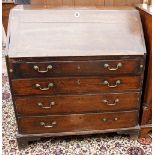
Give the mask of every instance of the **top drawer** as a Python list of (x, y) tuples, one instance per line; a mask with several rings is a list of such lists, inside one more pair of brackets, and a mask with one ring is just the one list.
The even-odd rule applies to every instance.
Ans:
[(89, 75), (100, 75), (111, 74), (109, 75), (115, 74), (113, 75), (120, 74), (140, 74), (144, 71), (143, 59), (118, 59), (112, 58), (114, 59), (92, 60), (49, 60), (51, 59), (46, 60), (41, 58), (39, 62), (37, 58), (35, 62), (35, 57), (33, 60), (29, 61), (21, 61), (12, 59), (9, 64), (9, 68), (11, 73), (11, 78), (24, 78), (41, 77), (45, 77), (64, 76), (68, 76)]

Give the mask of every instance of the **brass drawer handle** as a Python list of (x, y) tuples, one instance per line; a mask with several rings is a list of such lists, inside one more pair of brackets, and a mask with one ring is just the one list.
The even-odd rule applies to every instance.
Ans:
[(116, 117), (113, 119), (116, 121), (119, 119)]
[(49, 83), (47, 88), (41, 88), (41, 85), (39, 84), (35, 84), (35, 88), (38, 88), (43, 91), (46, 91), (53, 87), (55, 85), (53, 83)]
[(38, 106), (44, 109), (48, 109), (53, 108), (51, 107), (55, 105), (55, 102), (50, 102), (50, 105), (48, 106), (43, 106), (43, 103), (40, 102), (36, 104), (38, 105)]
[(105, 118), (103, 118), (102, 121), (105, 122), (108, 120)]
[(115, 99), (113, 103), (109, 103), (109, 101), (105, 99), (105, 100), (102, 101), (107, 104), (109, 106), (115, 106), (119, 101), (119, 99)]
[[(103, 122), (107, 122), (109, 120), (107, 118), (103, 118), (102, 120)], [(116, 117), (113, 119), (116, 121), (119, 119)]]
[(109, 64), (104, 64), (104, 67), (107, 68), (109, 69), (107, 70), (113, 71), (117, 70), (122, 67), (122, 63), (118, 63), (116, 68), (111, 68)]
[(40, 122), (40, 125), (46, 128), (53, 128), (55, 124), (56, 125), (57, 124), (56, 121), (54, 121), (50, 123), (45, 124), (47, 123), (43, 122)]
[(52, 69), (53, 68), (52, 65), (48, 65), (46, 69), (47, 70), (40, 70), (38, 66), (36, 65), (32, 68), (34, 68), (34, 70), (38, 71), (40, 73), (45, 73)]
[(121, 85), (121, 81), (119, 80), (117, 80), (115, 85), (110, 85), (108, 81), (104, 81), (103, 83), (104, 85), (108, 85), (108, 87), (113, 88), (117, 87), (120, 83)]

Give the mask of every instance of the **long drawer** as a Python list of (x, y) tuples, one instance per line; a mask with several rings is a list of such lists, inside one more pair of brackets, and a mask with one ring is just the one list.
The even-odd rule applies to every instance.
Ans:
[(119, 74), (139, 74), (143, 72), (143, 59), (129, 59), (103, 60), (98, 60), (78, 61), (47, 61), (35, 62), (34, 58), (34, 62), (24, 61), (26, 62), (11, 62), (10, 65), (13, 71), (11, 74), (13, 79), (14, 78), (20, 78), (39, 77), (45, 77), (60, 76), (87, 75), (101, 75), (110, 74), (114, 75)]
[(137, 125), (137, 121), (138, 115), (137, 111), (127, 111), (125, 112), (117, 112), (109, 113), (89, 114), (82, 114), (62, 115), (57, 115), (40, 117), (20, 117), (18, 118), (19, 132), (23, 134), (31, 134), (48, 133), (53, 132), (51, 133), (62, 132), (69, 132), (93, 130), (101, 130), (110, 129), (125, 128), (132, 127)]
[(101, 92), (99, 93), (127, 90), (141, 90), (142, 80), (141, 76), (118, 76), (116, 77), (72, 77), (52, 78), (28, 79), (12, 80), (12, 86), (14, 95), (44, 95), (61, 94), (65, 94), (84, 93), (92, 93)]
[(119, 93), (101, 94), (97, 94), (77, 95), (63, 95), (49, 96), (21, 97), (16, 97), (15, 100), (16, 110), (18, 115), (43, 115), (60, 114), (75, 113), (96, 112), (112, 111), (121, 110), (130, 110), (139, 108), (139, 105), (140, 93), (134, 93), (130, 92), (132, 93)]

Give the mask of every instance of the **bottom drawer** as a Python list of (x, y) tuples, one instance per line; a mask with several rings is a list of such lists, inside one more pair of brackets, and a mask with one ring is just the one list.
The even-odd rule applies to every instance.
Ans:
[(137, 121), (138, 115), (137, 111), (129, 111), (127, 112), (116, 112), (102, 113), (86, 114), (82, 114), (62, 115), (56, 115), (40, 117), (41, 116), (35, 117), (22, 117), (18, 118), (19, 132), (23, 134), (30, 134), (49, 133), (68, 132), (86, 131), (91, 130), (101, 130), (110, 129), (125, 128), (132, 127), (137, 125)]

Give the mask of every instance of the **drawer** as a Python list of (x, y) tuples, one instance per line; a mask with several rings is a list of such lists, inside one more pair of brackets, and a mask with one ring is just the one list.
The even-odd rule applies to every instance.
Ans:
[(142, 78), (141, 76), (118, 76), (116, 77), (70, 77), (52, 78), (28, 79), (12, 80), (12, 86), (14, 95), (45, 95), (60, 94), (89, 93), (94, 93), (98, 92), (102, 93), (107, 92), (111, 92), (129, 90), (141, 90)]
[(139, 108), (139, 105), (140, 93), (115, 93), (111, 94), (97, 94), (77, 95), (67, 95), (45, 96), (25, 97), (17, 97), (15, 98), (16, 110), (18, 115), (40, 115), (61, 114), (73, 113), (93, 112), (113, 111), (118, 110), (130, 110)]
[(118, 60), (98, 60), (78, 61), (56, 61), (36, 62), (18, 62), (16, 61), (11, 63), (10, 65), (13, 71), (11, 74), (11, 77), (16, 79), (17, 78), (23, 78), (40, 77), (44, 77), (63, 76), (88, 75), (103, 75), (108, 74), (112, 75), (121, 74), (139, 74), (143, 72), (143, 64), (142, 60), (138, 59), (126, 59), (122, 60), (116, 59)]
[(19, 117), (18, 120), (18, 124), (20, 133), (25, 134), (36, 134), (43, 133), (70, 132), (83, 131), (94, 130), (98, 130), (113, 129), (124, 128), (133, 127), (137, 125), (138, 114), (137, 111), (131, 111), (127, 112), (117, 112), (109, 113), (89, 114), (82, 114), (62, 115), (58, 115), (48, 116), (40, 117), (42, 116), (36, 117)]

